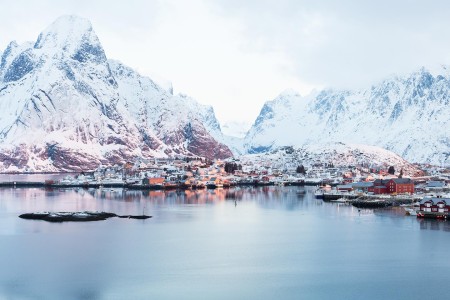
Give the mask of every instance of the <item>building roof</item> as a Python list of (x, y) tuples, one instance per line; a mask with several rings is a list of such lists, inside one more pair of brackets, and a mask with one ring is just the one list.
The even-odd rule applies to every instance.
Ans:
[(378, 186), (374, 186), (374, 189), (382, 190), (383, 189), (387, 190), (389, 188), (385, 185), (376, 185)]
[(443, 188), (445, 186), (445, 182), (443, 181), (428, 181), (427, 183), (427, 187)]
[(366, 188), (371, 187), (375, 184), (372, 182), (355, 182), (357, 183), (352, 183), (353, 188)]
[(377, 179), (373, 182), (374, 186), (380, 186), (380, 185), (384, 186), (391, 180), (389, 179)]
[(411, 179), (409, 178), (395, 178), (390, 180), (394, 181), (397, 184), (409, 184), (413, 183)]
[(443, 201), (447, 204), (445, 205), (450, 205), (450, 198), (434, 197), (424, 197), (420, 202), (420, 204), (423, 204), (428, 201), (432, 201), (434, 205), (435, 204), (436, 204)]
[(339, 189), (351, 189), (353, 188), (352, 184), (349, 184), (345, 185), (338, 185), (336, 186), (338, 190)]

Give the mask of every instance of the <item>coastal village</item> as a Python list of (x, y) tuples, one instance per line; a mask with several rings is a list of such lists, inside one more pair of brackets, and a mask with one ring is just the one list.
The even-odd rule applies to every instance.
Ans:
[(335, 166), (331, 163), (324, 164), (304, 165), (293, 162), (285, 163), (235, 159), (213, 160), (198, 157), (194, 158), (140, 160), (135, 162), (129, 162), (121, 166), (99, 166), (96, 170), (67, 175), (62, 180), (47, 180), (43, 182), (4, 182), (3, 185), (61, 187), (120, 187), (129, 189), (152, 190), (201, 189), (218, 189), (236, 186), (316, 186), (315, 197), (327, 201), (352, 204), (360, 208), (374, 208), (405, 204), (407, 213), (421, 217), (447, 218), (450, 210), (450, 169), (425, 166), (420, 173), (416, 171), (414, 175), (404, 173), (403, 169), (396, 170), (394, 166), (367, 166), (359, 165)]
[(432, 169), (422, 173), (418, 176), (404, 175), (402, 170), (397, 171), (394, 166), (369, 168), (361, 166), (344, 166), (336, 167), (331, 164), (305, 166), (292, 163), (281, 166), (273, 164), (250, 161), (243, 162), (238, 159), (218, 160), (213, 161), (202, 158), (168, 159), (156, 159), (127, 163), (122, 166), (100, 166), (95, 170), (67, 176), (63, 179), (58, 181), (46, 180), (45, 185), (78, 186), (88, 186), (92, 187), (105, 186), (125, 186), (129, 188), (158, 189), (219, 188), (240, 185), (294, 185), (333, 186), (338, 191), (356, 191), (377, 194), (413, 194), (418, 191), (423, 191), (429, 188), (437, 189), (439, 188), (446, 189), (450, 181), (450, 171), (446, 169)]

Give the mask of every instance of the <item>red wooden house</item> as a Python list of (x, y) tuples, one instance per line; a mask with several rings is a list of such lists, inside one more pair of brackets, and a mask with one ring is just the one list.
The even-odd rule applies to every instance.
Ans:
[(368, 192), (370, 192), (376, 194), (386, 194), (387, 192), (387, 184), (389, 180), (385, 180), (377, 179), (373, 182), (373, 186), (368, 187)]
[(414, 184), (412, 180), (408, 178), (395, 178), (393, 179), (388, 179), (384, 180), (378, 179), (374, 181), (373, 186), (368, 188), (368, 192), (372, 192), (375, 194), (394, 194), (407, 193), (411, 194), (414, 193)]
[(450, 211), (450, 198), (434, 197), (425, 197), (420, 203), (419, 211), (417, 211), (417, 216), (420, 217), (443, 218), (446, 219)]
[(388, 193), (393, 194), (391, 193), (402, 194), (406, 193), (413, 194), (414, 192), (414, 182), (409, 178), (398, 178), (394, 179), (390, 179), (387, 185)]

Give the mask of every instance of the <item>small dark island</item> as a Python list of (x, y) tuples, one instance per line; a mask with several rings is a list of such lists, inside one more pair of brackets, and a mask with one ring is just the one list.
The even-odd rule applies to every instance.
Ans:
[(151, 216), (143, 215), (118, 215), (113, 213), (103, 212), (92, 212), (86, 211), (84, 212), (50, 212), (28, 213), (20, 215), (18, 216), (23, 219), (36, 220), (42, 220), (50, 222), (66, 222), (70, 221), (75, 222), (102, 221), (114, 217), (134, 219), (146, 219), (151, 218)]

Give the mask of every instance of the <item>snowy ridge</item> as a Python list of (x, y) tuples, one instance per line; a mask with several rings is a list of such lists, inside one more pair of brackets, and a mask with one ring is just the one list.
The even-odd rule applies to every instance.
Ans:
[(1, 57), (0, 69), (0, 171), (58, 171), (91, 169), (99, 164), (120, 164), (138, 158), (189, 155), (224, 158), (233, 156), (228, 147), (218, 142), (213, 136), (221, 137), (220, 127), (211, 107), (200, 105), (194, 100), (184, 96), (173, 96), (171, 86), (163, 88), (150, 79), (116, 61), (108, 60), (98, 38), (88, 20), (72, 16), (64, 16), (57, 20), (40, 34), (36, 42), (21, 45), (11, 42)]
[(448, 70), (444, 68), (434, 75), (424, 68), (405, 77), (392, 77), (366, 90), (356, 91), (344, 91), (326, 90), (313, 93), (305, 97), (291, 93), (284, 93), (264, 105), (259, 116), (245, 138), (245, 150), (250, 153), (262, 152), (281, 146), (290, 145), (300, 146), (310, 144), (321, 144), (329, 142), (338, 142), (374, 145), (390, 150), (411, 161), (415, 162), (450, 165), (450, 129), (450, 87), (450, 78)]

